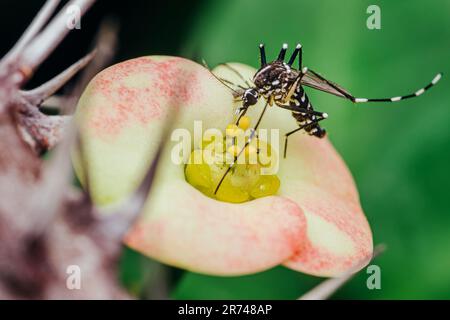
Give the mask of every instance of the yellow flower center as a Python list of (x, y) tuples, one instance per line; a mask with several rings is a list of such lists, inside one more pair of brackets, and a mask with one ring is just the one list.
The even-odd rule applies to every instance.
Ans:
[[(245, 146), (249, 136), (250, 118), (245, 116), (240, 119), (239, 126), (231, 124), (226, 127), (226, 136), (218, 139), (213, 137), (209, 140), (202, 140), (200, 148), (192, 151), (189, 161), (185, 169), (186, 181), (209, 197), (226, 202), (240, 203), (267, 196), (276, 194), (280, 185), (280, 179), (274, 174), (267, 174), (261, 169), (270, 167), (273, 161), (278, 161), (272, 155), (272, 149), (270, 144), (261, 140), (255, 135), (249, 144)], [(216, 193), (214, 193), (223, 176), (232, 163), (235, 163), (223, 181)]]

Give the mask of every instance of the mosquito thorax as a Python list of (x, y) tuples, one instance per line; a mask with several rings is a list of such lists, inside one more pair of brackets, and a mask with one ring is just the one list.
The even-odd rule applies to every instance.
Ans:
[(282, 90), (287, 88), (295, 79), (299, 71), (294, 70), (287, 64), (283, 62), (279, 61), (274, 61), (260, 68), (256, 73), (253, 80), (260, 93), (265, 93), (277, 90), (278, 89)]

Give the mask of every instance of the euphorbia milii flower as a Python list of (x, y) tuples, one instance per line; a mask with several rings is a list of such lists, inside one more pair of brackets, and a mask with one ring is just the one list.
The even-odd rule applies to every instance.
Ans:
[[(185, 166), (171, 162), (171, 148), (167, 147), (161, 161), (155, 182), (140, 218), (124, 239), (126, 244), (144, 254), (167, 264), (197, 272), (215, 275), (239, 275), (259, 272), (281, 264), (298, 271), (319, 276), (336, 276), (357, 266), (361, 266), (371, 258), (373, 248), (371, 231), (360, 205), (358, 194), (350, 172), (327, 138), (320, 139), (299, 133), (290, 137), (287, 159), (279, 159), (279, 173), (280, 187), (277, 194), (241, 203), (228, 203), (208, 197), (187, 182), (185, 176)], [(204, 67), (189, 60), (173, 57), (151, 56), (134, 59), (117, 64), (99, 73), (90, 83), (79, 102), (77, 115), (82, 125), (82, 137), (93, 198), (99, 205), (117, 202), (133, 192), (141, 180), (158, 145), (165, 119), (173, 112), (180, 113), (175, 127), (193, 130), (194, 120), (202, 120), (204, 130), (214, 127), (223, 130), (232, 121), (235, 104), (231, 90), (222, 84)], [(266, 113), (260, 127), (281, 129), (280, 140), (284, 138), (283, 134), (295, 128), (296, 124), (288, 111), (272, 106)], [(220, 66), (213, 72), (234, 83), (245, 85), (237, 75)], [(246, 78), (251, 79), (256, 69), (240, 64), (231, 64)], [(261, 101), (248, 112), (253, 120), (261, 112), (264, 102)], [(82, 170), (77, 167), (78, 176), (83, 180)]]

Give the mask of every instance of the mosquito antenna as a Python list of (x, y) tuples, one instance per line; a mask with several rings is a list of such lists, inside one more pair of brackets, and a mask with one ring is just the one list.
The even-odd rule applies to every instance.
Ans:
[(223, 66), (230, 70), (232, 72), (242, 80), (248, 87), (249, 88), (246, 88), (240, 87), (245, 90), (252, 87), (252, 84), (236, 69), (227, 63), (220, 63), (219, 66)]
[(242, 94), (236, 90), (229, 85), (222, 79), (217, 76), (212, 72), (204, 59), (202, 59), (202, 62), (204, 66), (211, 74), (214, 78), (215, 78), (222, 84), (228, 88), (236, 94), (236, 96), (240, 96)]

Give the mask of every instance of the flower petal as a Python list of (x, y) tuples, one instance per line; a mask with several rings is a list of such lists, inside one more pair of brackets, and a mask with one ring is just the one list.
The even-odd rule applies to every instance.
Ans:
[[(81, 132), (86, 156), (93, 199), (100, 204), (109, 204), (120, 201), (133, 192), (145, 173), (160, 141), (164, 122), (169, 113), (178, 112), (177, 122), (174, 127), (186, 128), (192, 132), (194, 120), (203, 120), (204, 130), (208, 127), (222, 128), (228, 124), (232, 116), (229, 110), (233, 99), (228, 89), (224, 87), (203, 67), (186, 59), (160, 56), (135, 58), (112, 66), (99, 73), (89, 84), (79, 101), (76, 115), (82, 128)], [(79, 161), (75, 161), (74, 165), (78, 176), (83, 181), (83, 176)]]
[[(77, 114), (83, 127), (82, 134), (91, 190), (96, 203), (109, 204), (121, 200), (135, 189), (147, 168), (160, 138), (160, 132), (165, 118), (176, 106), (180, 112), (180, 118), (176, 127), (188, 128), (192, 133), (194, 120), (204, 120), (203, 128), (224, 128), (231, 119), (232, 96), (229, 89), (222, 85), (203, 67), (185, 59), (164, 57), (144, 57), (123, 62), (106, 69), (93, 79), (80, 100)], [(299, 244), (305, 242), (306, 228), (303, 212), (293, 201), (280, 197), (269, 197), (242, 204), (232, 204), (217, 201), (207, 197), (191, 186), (185, 181), (183, 165), (176, 165), (171, 160), (171, 151), (168, 147), (162, 157), (161, 164), (148, 202), (140, 219), (126, 237), (125, 242), (140, 252), (164, 262), (194, 271), (212, 274), (233, 275), (257, 272), (275, 266), (292, 256)], [(81, 167), (75, 162), (78, 177), (83, 178)]]
[(183, 181), (165, 179), (166, 183), (159, 185), (158, 189), (151, 193), (151, 201), (145, 211), (144, 216), (129, 233), (125, 240), (128, 245), (137, 250), (168, 264), (196, 272), (218, 275), (240, 275), (262, 271), (275, 266), (292, 256), (299, 243), (304, 242), (306, 226), (304, 216), (300, 208), (292, 201), (279, 197), (268, 197), (238, 205), (217, 201), (207, 197)]
[[(364, 262), (368, 262), (372, 254), (373, 247), (371, 229), (360, 206), (358, 193), (352, 177), (345, 164), (327, 139), (318, 139), (299, 132), (289, 137), (289, 145), (287, 158), (280, 161), (280, 168), (278, 175), (281, 181), (280, 195), (290, 198), (303, 208), (306, 216), (308, 241), (299, 244), (297, 252), (285, 265), (296, 270), (319, 276), (336, 276), (357, 266), (362, 267)], [(278, 146), (284, 146), (284, 134), (298, 127), (289, 111), (274, 107), (270, 109), (261, 123), (260, 128), (280, 128), (281, 132)], [(245, 86), (245, 82), (237, 76), (235, 72), (223, 66), (214, 69), (215, 74), (234, 83)], [(228, 63), (231, 67), (238, 71), (245, 79), (252, 79), (256, 69), (237, 63)], [(264, 102), (260, 102), (248, 112), (253, 118), (257, 117)], [(273, 148), (277, 144), (271, 141)], [(278, 154), (283, 154), (281, 149)]]
[(344, 163), (326, 138), (321, 140), (303, 135), (292, 136), (289, 157), (282, 162), (279, 174), (283, 182), (280, 194), (296, 201), (304, 210), (307, 220), (307, 232), (309, 241), (303, 244), (298, 254), (287, 262), (286, 266), (310, 274), (322, 276), (336, 276), (357, 266), (363, 268), (365, 262), (369, 262), (372, 255), (373, 245), (370, 227), (360, 206), (357, 192), (351, 176)]

